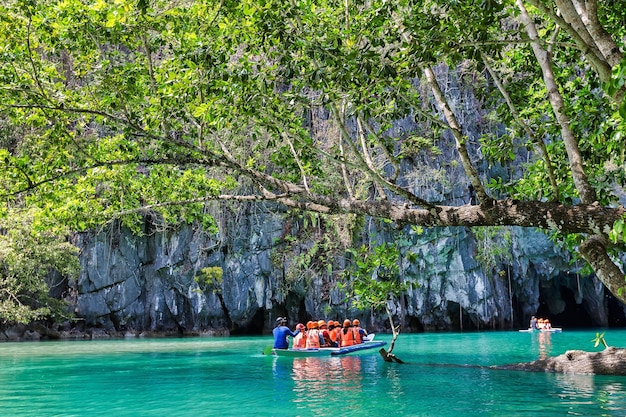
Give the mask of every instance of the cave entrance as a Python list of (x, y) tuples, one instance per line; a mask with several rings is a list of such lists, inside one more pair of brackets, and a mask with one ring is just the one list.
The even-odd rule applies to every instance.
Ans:
[(535, 315), (539, 318), (548, 318), (553, 327), (561, 327), (565, 329), (588, 328), (596, 326), (591, 317), (587, 312), (582, 304), (577, 304), (574, 292), (566, 287), (561, 287), (559, 292), (562, 299), (565, 303), (565, 309), (560, 313), (552, 313), (549, 308), (549, 304), (541, 293), (539, 297), (539, 307)]
[(448, 301), (447, 306), (447, 316), (450, 320), (450, 327), (455, 330), (462, 331), (467, 330), (472, 331), (477, 329), (469, 314), (467, 314), (466, 310), (461, 307), (459, 303), (451, 301)]
[(231, 335), (263, 335), (263, 328), (265, 320), (264, 316), (264, 311), (259, 308), (255, 314), (250, 321), (247, 326), (243, 327), (237, 327), (230, 330)]

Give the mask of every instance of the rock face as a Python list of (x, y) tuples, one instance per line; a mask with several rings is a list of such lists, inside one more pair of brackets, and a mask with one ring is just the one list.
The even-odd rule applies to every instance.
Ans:
[(600, 352), (589, 352), (578, 350), (571, 350), (561, 355), (526, 363), (514, 364), (497, 368), (501, 369), (544, 372), (551, 372), (577, 374), (618, 375), (626, 375), (626, 349), (621, 349), (613, 347), (609, 347)]
[[(81, 273), (75, 281), (56, 283), (57, 287), (72, 304), (82, 329), (97, 329), (101, 332), (135, 334), (148, 332), (181, 334), (214, 331), (230, 333), (257, 333), (271, 329), (275, 316), (288, 315), (291, 324), (315, 318), (359, 317), (371, 331), (384, 331), (388, 325), (387, 318), (352, 310), (337, 286), (337, 277), (324, 270), (308, 269), (301, 277), (290, 277), (290, 267), (315, 248), (305, 245), (290, 247), (285, 238), (298, 224), (269, 205), (259, 204), (233, 210), (222, 207), (216, 217), (220, 223), (220, 234), (213, 235), (191, 226), (162, 231), (146, 229), (143, 236), (134, 236), (122, 228), (114, 228), (95, 234), (78, 235), (75, 242), (81, 250)], [(608, 299), (603, 286), (592, 277), (583, 277), (569, 264), (567, 255), (554, 246), (542, 232), (521, 228), (511, 229), (510, 259), (487, 271), (477, 259), (477, 237), (467, 228), (432, 229), (420, 234), (411, 231), (391, 232), (373, 222), (362, 235), (388, 239), (403, 239), (401, 278), (412, 285), (410, 291), (390, 307), (397, 321), (402, 323), (405, 331), (525, 328), (531, 314), (550, 316), (556, 326), (569, 327), (557, 319), (575, 314), (588, 320), (579, 324), (607, 326), (611, 318)], [(203, 268), (213, 266), (223, 269), (223, 281), (209, 289), (196, 281)], [(340, 269), (343, 256), (328, 261)], [(623, 305), (612, 315), (623, 316)]]

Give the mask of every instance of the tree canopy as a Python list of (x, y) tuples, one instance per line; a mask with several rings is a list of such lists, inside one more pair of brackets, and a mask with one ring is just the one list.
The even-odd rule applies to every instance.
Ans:
[(592, 266), (600, 280), (622, 301), (624, 235), (625, 168), (626, 66), (622, 50), (626, 32), (626, 1), (579, 0), (400, 0), (396, 1), (274, 0), (6, 0), (0, 7), (0, 176), (1, 216), (17, 208), (34, 213), (33, 228), (50, 231), (58, 223), (80, 231), (117, 218), (132, 227), (147, 213), (166, 223), (201, 220), (210, 228), (203, 206), (211, 200), (274, 201), (289, 207), (322, 213), (367, 215), (386, 219), (400, 226), (519, 226), (541, 228), (563, 239)]

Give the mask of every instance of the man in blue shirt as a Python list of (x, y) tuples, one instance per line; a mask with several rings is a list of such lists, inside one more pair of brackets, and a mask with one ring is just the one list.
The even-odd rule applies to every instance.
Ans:
[(276, 326), (273, 331), (274, 339), (274, 349), (289, 349), (289, 342), (287, 338), (288, 336), (295, 337), (300, 331), (298, 328), (295, 333), (290, 330), (286, 325), (288, 320), (284, 317), (280, 317), (276, 319)]

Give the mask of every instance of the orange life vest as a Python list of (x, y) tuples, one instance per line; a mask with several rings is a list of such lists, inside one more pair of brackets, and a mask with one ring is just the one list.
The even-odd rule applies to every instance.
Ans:
[(360, 327), (355, 327), (352, 329), (354, 333), (355, 344), (358, 344), (363, 343), (362, 337), (360, 331)]
[(338, 342), (340, 336), (339, 333), (341, 332), (341, 328), (340, 327), (336, 327), (329, 331), (330, 335), (332, 341), (337, 342)]
[(352, 346), (356, 343), (355, 336), (352, 328), (345, 328), (340, 332), (341, 342), (341, 347)]
[(301, 331), (299, 334), (294, 337), (293, 348), (306, 348), (306, 344), (307, 336), (305, 332)]
[(307, 331), (306, 340), (306, 347), (307, 349), (314, 348), (320, 348), (319, 331), (318, 329), (311, 329)]

